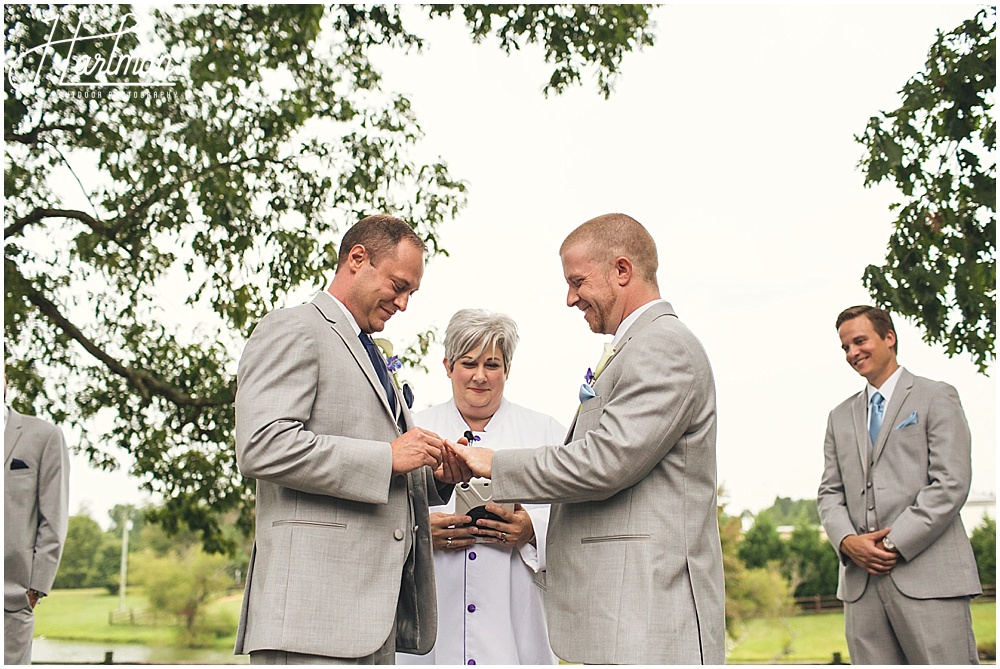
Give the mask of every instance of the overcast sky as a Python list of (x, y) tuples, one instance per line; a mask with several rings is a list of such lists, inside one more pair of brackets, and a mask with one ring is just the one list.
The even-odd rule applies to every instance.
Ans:
[[(922, 67), (937, 29), (949, 30), (974, 14), (972, 5), (709, 6), (679, 5), (655, 10), (657, 45), (626, 57), (614, 95), (605, 102), (591, 80), (561, 96), (546, 99), (541, 91), (549, 73), (540, 51), (531, 47), (508, 57), (491, 42), (473, 46), (461, 27), (441, 20), (413, 27), (429, 44), (423, 55), (378, 54), (387, 90), (407, 93), (426, 134), (421, 150), (429, 160), (440, 155), (470, 187), (468, 207), (439, 233), (452, 257), (433, 260), (408, 310), (391, 319), (384, 334), (401, 345), (429, 326), (443, 329), (456, 309), (474, 307), (507, 312), (518, 322), (521, 335), (506, 392), (508, 399), (570, 423), (584, 371), (595, 364), (607, 337), (591, 334), (579, 310), (567, 308), (557, 246), (575, 226), (601, 213), (625, 212), (646, 225), (659, 245), (661, 292), (704, 344), (714, 368), (718, 397), (718, 463), (730, 513), (766, 508), (776, 497), (813, 498), (818, 487), (827, 414), (836, 404), (864, 387), (864, 380), (845, 364), (833, 322), (840, 309), (871, 300), (859, 281), (866, 265), (883, 260), (893, 218), (888, 206), (898, 194), (889, 186), (866, 190), (857, 166), (863, 148), (853, 140), (874, 113), (899, 106), (898, 89)], [(967, 357), (948, 359), (941, 348), (924, 345), (915, 326), (897, 319), (901, 363), (916, 374), (946, 381), (958, 388), (973, 432), (973, 493), (995, 492), (995, 368), (982, 377)], [(72, 461), (71, 512), (86, 508), (104, 525), (111, 504), (143, 499), (127, 476), (93, 472), (79, 455)], [(447, 400), (451, 389), (439, 363), (443, 348), (432, 348), (429, 375), (403, 370), (415, 391), (417, 409)], [(293, 296), (295, 303), (309, 299), (318, 284)]]

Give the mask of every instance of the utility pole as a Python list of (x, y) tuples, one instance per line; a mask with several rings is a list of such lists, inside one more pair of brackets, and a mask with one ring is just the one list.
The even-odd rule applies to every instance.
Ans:
[(122, 512), (123, 516), (122, 523), (123, 530), (120, 575), (120, 598), (119, 611), (123, 613), (126, 609), (125, 603), (126, 599), (127, 564), (128, 558), (128, 538), (131, 522), (129, 518), (131, 506), (124, 506)]

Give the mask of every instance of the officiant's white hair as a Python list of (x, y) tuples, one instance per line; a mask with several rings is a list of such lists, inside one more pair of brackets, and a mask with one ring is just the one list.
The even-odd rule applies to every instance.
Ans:
[(519, 339), (515, 322), (509, 315), (478, 309), (462, 309), (454, 314), (447, 327), (445, 339), (445, 357), (448, 361), (449, 369), (454, 369), (455, 363), (464, 356), (482, 347), (488, 349), (495, 347), (500, 351), (503, 357), (505, 372), (509, 371), (510, 364)]

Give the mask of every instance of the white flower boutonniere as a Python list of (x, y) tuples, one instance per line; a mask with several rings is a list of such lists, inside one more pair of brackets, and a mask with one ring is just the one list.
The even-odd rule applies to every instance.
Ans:
[(590, 368), (588, 368), (584, 378), (585, 380), (580, 389), (579, 394), (579, 400), (582, 403), (591, 398), (596, 397), (596, 393), (593, 388), (593, 384), (616, 352), (615, 348), (610, 344), (605, 344), (604, 351), (595, 371)]

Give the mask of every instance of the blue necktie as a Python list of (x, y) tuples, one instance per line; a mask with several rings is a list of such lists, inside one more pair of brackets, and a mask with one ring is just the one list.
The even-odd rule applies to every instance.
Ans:
[(371, 337), (363, 331), (359, 333), (359, 337), (369, 357), (384, 391), (390, 407), (392, 407), (394, 414), (396, 405), (395, 395), (392, 382), (389, 377), (385, 361)]
[(871, 443), (874, 447), (883, 421), (884, 413), (884, 406), (885, 398), (877, 391), (872, 395), (871, 402), (871, 413), (869, 431)]

